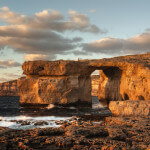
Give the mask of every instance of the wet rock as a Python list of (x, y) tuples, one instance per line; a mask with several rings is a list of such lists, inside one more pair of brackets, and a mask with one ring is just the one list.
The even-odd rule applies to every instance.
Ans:
[(45, 125), (49, 125), (49, 123), (45, 121), (39, 121), (33, 124), (35, 125), (39, 125), (40, 126)]
[(20, 121), (14, 121), (18, 124), (25, 125), (30, 125), (31, 123), (32, 122), (28, 121), (18, 120)]
[(105, 137), (109, 135), (107, 129), (103, 128), (105, 127), (92, 126), (84, 127), (73, 126), (70, 126), (66, 127), (66, 133), (64, 133), (68, 136), (76, 136), (81, 135), (87, 137), (85, 138), (100, 137)]
[(64, 128), (46, 128), (44, 129), (38, 129), (38, 136), (53, 136), (51, 135), (55, 136), (60, 135), (62, 135), (66, 132), (62, 129)]
[(26, 130), (14, 130), (6, 128), (0, 128), (0, 148), (5, 150), (6, 149), (62, 149), (70, 149), (74, 150), (79, 149), (86, 149), (91, 150), (95, 149), (112, 150), (121, 150), (119, 149), (126, 150), (137, 150), (149, 149), (150, 145), (150, 140), (149, 142), (150, 134), (150, 128), (149, 117), (107, 117), (103, 123), (99, 124), (94, 124), (90, 121), (78, 120), (71, 122), (71, 124), (63, 128), (62, 127), (56, 128), (50, 128)]

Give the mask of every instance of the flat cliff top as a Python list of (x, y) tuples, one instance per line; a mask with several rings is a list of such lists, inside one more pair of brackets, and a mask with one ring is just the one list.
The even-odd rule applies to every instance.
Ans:
[(92, 73), (94, 70), (88, 66), (88, 61), (80, 62), (81, 61), (66, 60), (48, 61), (44, 61), (38, 60), (40, 61), (32, 61), (24, 62), (22, 66), (23, 72), (24, 70), (23, 74), (30, 75), (48, 76), (58, 76), (75, 75), (88, 75), (90, 71)]
[(40, 61), (42, 60), (36, 61), (32, 61), (24, 62), (22, 66), (22, 67), (24, 71), (23, 73), (27, 75), (31, 75), (48, 76), (54, 76), (77, 75), (90, 75), (94, 70), (99, 69), (104, 69), (108, 67), (118, 67), (121, 69), (125, 69), (128, 65), (145, 67), (149, 69), (150, 69), (150, 53), (146, 53), (148, 54), (134, 55), (123, 56), (111, 58), (98, 59), (90, 60), (81, 60), (77, 61), (69, 60), (48, 61)]
[(99, 59), (89, 60), (89, 65), (94, 66), (107, 66), (107, 63), (109, 66), (109, 64), (113, 66), (114, 65), (119, 66), (123, 65), (128, 64), (140, 65), (141, 66), (150, 68), (150, 53), (146, 53), (148, 54), (132, 55), (122, 56), (110, 58)]

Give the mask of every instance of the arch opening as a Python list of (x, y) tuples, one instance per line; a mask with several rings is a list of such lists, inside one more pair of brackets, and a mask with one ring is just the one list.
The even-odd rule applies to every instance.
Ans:
[[(99, 71), (99, 75), (94, 75), (96, 74), (92, 73), (91, 77), (92, 95), (93, 96), (97, 96), (98, 98), (98, 99), (103, 105), (103, 106), (107, 104), (108, 106), (110, 100), (111, 101), (116, 101), (121, 100), (123, 99), (120, 93), (120, 85), (121, 81), (122, 71), (119, 67), (115, 67), (111, 66), (110, 67), (104, 68), (96, 68), (100, 70)], [(98, 72), (97, 70), (93, 72), (97, 72)], [(95, 81), (96, 80), (98, 81)], [(97, 92), (97, 95), (96, 94)]]

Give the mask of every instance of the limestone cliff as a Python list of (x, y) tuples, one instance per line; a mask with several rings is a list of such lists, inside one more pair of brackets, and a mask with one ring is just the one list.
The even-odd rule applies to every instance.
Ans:
[(91, 78), (91, 82), (92, 90), (91, 95), (94, 96), (98, 96), (99, 84), (100, 80), (100, 76), (98, 75), (92, 75)]
[(150, 100), (150, 53), (147, 54), (117, 57), (109, 59), (95, 60), (90, 61), (90, 66), (97, 67), (100, 71), (100, 77), (99, 94), (99, 99), (101, 100), (105, 100), (109, 101), (114, 100)]
[(129, 100), (125, 101), (110, 101), (109, 105), (109, 109), (112, 111), (113, 115), (118, 116), (150, 116), (150, 101), (138, 100)]
[(43, 76), (39, 77), (33, 76), (28, 77), (28, 75), (26, 78), (18, 80), (18, 86), (20, 90), (20, 103), (22, 106), (37, 105), (46, 105), (50, 104), (68, 106), (82, 106), (80, 105), (86, 106), (90, 106), (91, 104), (91, 88), (89, 88), (91, 84), (91, 80), (90, 77), (69, 76)]
[[(0, 83), (0, 96), (19, 96), (19, 92), (17, 84), (17, 80), (12, 80), (14, 81), (11, 81)], [(98, 96), (99, 79), (100, 78), (99, 75), (92, 75), (91, 78), (91, 82), (92, 88), (91, 95), (94, 96)]]
[(11, 81), (2, 83), (0, 83), (0, 96), (19, 96), (19, 91), (17, 85), (17, 80), (15, 80)]
[(25, 75), (27, 75), (26, 78), (18, 80), (18, 84), (20, 92), (20, 103), (25, 104), (56, 104), (65, 105), (76, 104), (78, 105), (82, 103), (91, 105), (91, 81), (90, 74), (95, 70), (100, 70), (100, 78), (98, 94), (99, 100), (104, 100), (108, 102), (114, 100), (114, 101), (125, 100), (150, 100), (150, 53), (147, 54), (124, 56), (106, 59), (89, 60), (71, 61), (59, 60), (61, 61), (33, 61), (25, 62), (22, 66)]

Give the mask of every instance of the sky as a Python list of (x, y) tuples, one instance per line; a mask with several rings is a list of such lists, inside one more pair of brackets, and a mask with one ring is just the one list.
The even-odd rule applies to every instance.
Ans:
[(66, 60), (89, 59), (93, 59), (110, 58), (110, 57), (145, 53), (150, 52), (150, 8), (149, 10), (150, 0), (75, 0), (2, 0), (0, 2), (0, 83), (18, 78), (22, 76), (22, 70), (21, 66), (24, 61), (43, 60), (55, 60), (62, 59)]

